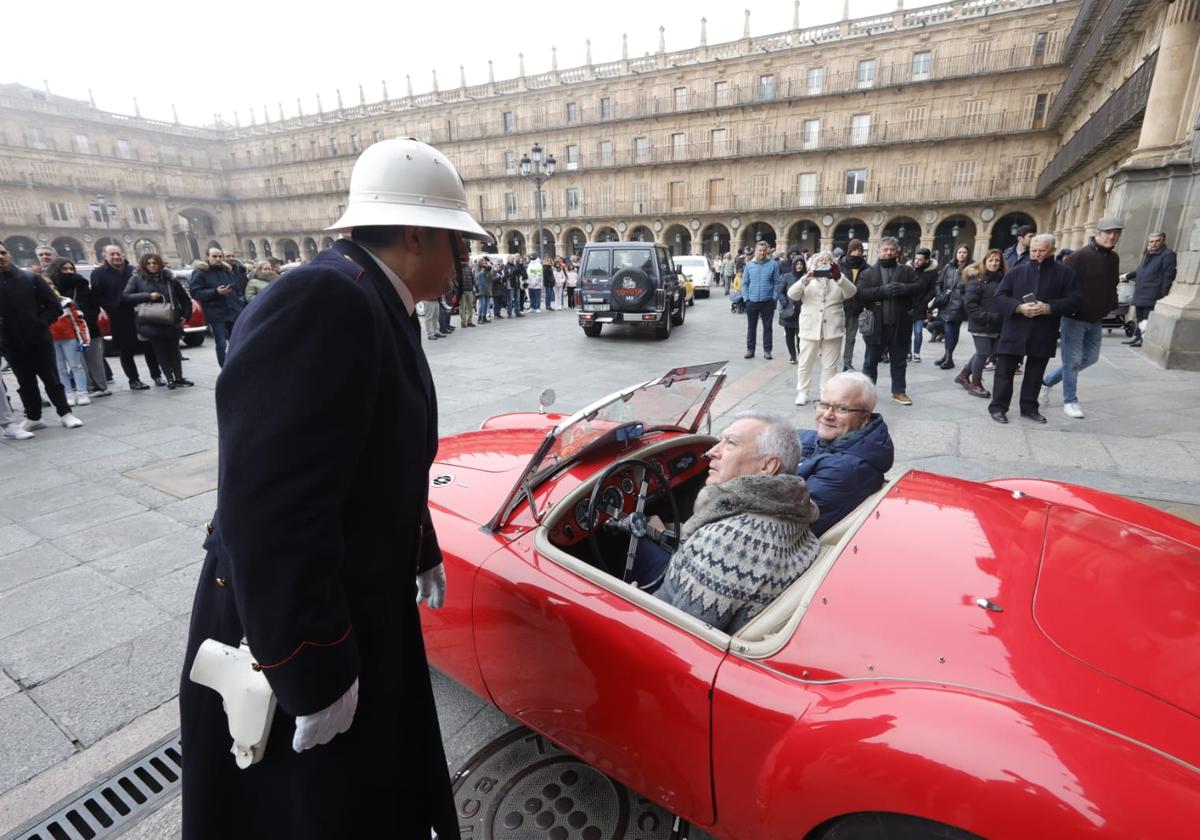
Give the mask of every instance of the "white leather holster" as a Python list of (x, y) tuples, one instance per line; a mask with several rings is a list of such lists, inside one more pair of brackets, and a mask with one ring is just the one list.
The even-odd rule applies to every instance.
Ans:
[(221, 695), (233, 743), (231, 751), (239, 768), (245, 769), (260, 761), (264, 756), (276, 706), (276, 698), (264, 674), (259, 669), (244, 638), (238, 648), (208, 638), (201, 644), (188, 677), (194, 682), (214, 689)]

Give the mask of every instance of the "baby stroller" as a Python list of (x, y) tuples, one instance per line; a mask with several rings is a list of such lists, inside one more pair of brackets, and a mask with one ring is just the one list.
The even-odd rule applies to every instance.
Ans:
[(729, 297), (731, 308), (731, 312), (735, 314), (744, 314), (746, 310), (746, 304), (740, 292), (742, 275), (738, 273), (733, 280)]
[(1127, 319), (1132, 300), (1134, 285), (1133, 281), (1120, 281), (1117, 286), (1117, 306), (1101, 320), (1101, 324), (1109, 335), (1114, 328), (1122, 329), (1127, 337), (1132, 338), (1137, 330), (1135, 321)]

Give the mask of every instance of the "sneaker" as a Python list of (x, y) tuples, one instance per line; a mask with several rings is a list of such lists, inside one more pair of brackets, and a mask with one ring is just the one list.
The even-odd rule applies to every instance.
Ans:
[(70, 413), (69, 413), (60, 417), (60, 421), (63, 426), (70, 429), (82, 427), (83, 425), (82, 421)]
[(89, 396), (97, 398), (111, 396), (112, 392), (109, 388), (105, 387), (106, 388), (91, 390)]
[(129, 389), (133, 391), (149, 390), (149, 386), (146, 385), (139, 380), (134, 380), (129, 382)]
[(39, 419), (35, 420), (26, 419), (20, 424), (22, 429), (27, 432), (30, 432), (46, 428), (45, 422)]
[(161, 387), (165, 387), (167, 381), (161, 375), (153, 377), (153, 382), (155, 386)]
[(73, 406), (77, 405), (76, 398), (74, 394), (70, 394), (66, 396), (66, 401), (69, 406)]
[(1052, 386), (1045, 385), (1043, 384), (1040, 394), (1039, 403), (1044, 406), (1048, 406), (1050, 402), (1052, 390)]
[(1083, 419), (1084, 415), (1077, 401), (1072, 403), (1064, 403), (1063, 408), (1064, 414), (1074, 419)]
[(744, 354), (744, 358), (747, 359), (753, 358), (756, 354), (752, 351), (748, 351), (748, 352)]
[(922, 360), (919, 354), (913, 353), (911, 359), (912, 363), (921, 363)]
[(809, 400), (807, 395), (803, 393), (799, 393), (795, 399), (794, 402), (795, 405), (803, 405), (807, 404)]
[(3, 428), (2, 436), (8, 439), (21, 440), (32, 439), (34, 435), (23, 428), (21, 423), (14, 422)]
[(85, 406), (91, 404), (91, 399), (85, 394), (79, 394), (75, 399), (75, 405), (80, 406)]
[(772, 354), (770, 352), (766, 352), (763, 356), (764, 360), (772, 360), (773, 358)]
[(897, 394), (892, 394), (893, 401), (904, 406), (910, 406), (913, 404), (911, 399), (904, 393)]
[(175, 381), (178, 387), (193, 387), (195, 383), (185, 378), (181, 378)]

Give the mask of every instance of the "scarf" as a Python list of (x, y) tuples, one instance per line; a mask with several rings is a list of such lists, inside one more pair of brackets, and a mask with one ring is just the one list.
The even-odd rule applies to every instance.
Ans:
[(748, 475), (704, 487), (697, 498), (694, 514), (682, 527), (682, 544), (670, 561), (663, 583), (656, 596), (722, 631), (734, 633), (787, 589), (815, 561), (820, 543), (807, 526), (818, 517), (818, 506), (811, 500), (805, 480), (793, 475)]

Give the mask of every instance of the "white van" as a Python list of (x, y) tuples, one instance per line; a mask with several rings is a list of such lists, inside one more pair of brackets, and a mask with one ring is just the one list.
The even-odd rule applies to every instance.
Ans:
[(692, 282), (694, 289), (694, 296), (699, 297), (709, 297), (712, 283), (712, 272), (707, 257), (698, 256), (676, 256), (672, 258), (675, 268), (682, 273)]

